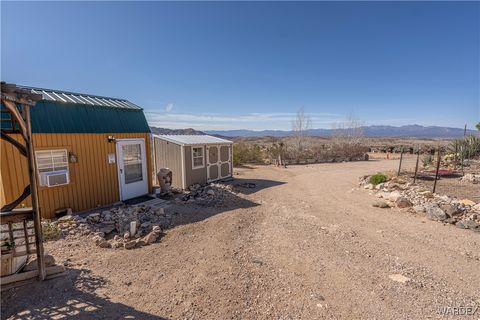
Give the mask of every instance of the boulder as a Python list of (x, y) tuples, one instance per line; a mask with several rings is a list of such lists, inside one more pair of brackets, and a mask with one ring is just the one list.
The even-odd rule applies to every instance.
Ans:
[(131, 249), (135, 248), (137, 243), (136, 242), (135, 240), (130, 240), (132, 241), (129, 241), (125, 243), (124, 244), (125, 249)]
[(442, 221), (448, 218), (447, 217), (447, 216), (443, 210), (435, 203), (431, 204), (430, 204), (425, 207), (427, 216), (430, 220)]
[[(37, 265), (37, 260), (36, 255), (34, 256), (32, 256), (30, 262), (29, 260), (22, 270), (25, 272), (30, 271), (37, 270), (38, 266)], [(55, 265), (55, 260), (53, 256), (46, 254), (44, 256), (44, 262), (46, 267), (49, 267)]]
[(462, 211), (458, 206), (450, 204), (444, 204), (440, 205), (440, 207), (447, 215), (449, 217), (453, 217), (462, 213)]
[(104, 239), (103, 239), (96, 244), (101, 248), (111, 248), (111, 243)]
[(456, 223), (456, 226), (463, 229), (480, 229), (480, 224), (476, 223), (475, 221), (469, 220), (463, 220)]
[(412, 203), (405, 197), (399, 197), (395, 202), (396, 206), (399, 208), (407, 208), (412, 206)]
[(152, 231), (143, 238), (142, 241), (144, 241), (146, 245), (151, 244), (157, 241), (159, 234), (159, 232), (153, 231)]
[(135, 243), (136, 241), (135, 246), (137, 248), (139, 248), (145, 245), (146, 244), (145, 241), (139, 238), (139, 239), (136, 240)]
[(401, 193), (397, 191), (394, 191), (389, 194), (387, 199), (393, 202), (396, 202), (401, 196), (402, 198), (402, 194)]
[(373, 207), (386, 208), (390, 208), (390, 205), (384, 201), (377, 201), (372, 204)]
[(468, 199), (464, 199), (456, 201), (457, 203), (462, 204), (466, 206), (475, 206), (476, 204), (475, 202)]
[(413, 206), (413, 208), (414, 212), (419, 213), (424, 213), (425, 211), (425, 207), (422, 205), (415, 205), (417, 206)]

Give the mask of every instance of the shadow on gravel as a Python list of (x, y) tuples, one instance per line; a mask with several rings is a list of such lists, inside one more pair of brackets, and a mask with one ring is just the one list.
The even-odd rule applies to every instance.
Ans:
[(285, 184), (287, 182), (276, 181), (272, 180), (258, 179), (250, 179), (236, 178), (232, 181), (225, 184), (231, 184), (236, 192), (244, 194), (252, 194), (267, 188), (275, 187), (281, 185)]
[(95, 294), (95, 289), (103, 287), (106, 283), (106, 279), (92, 275), (90, 271), (85, 269), (67, 269), (67, 276), (53, 279), (42, 282), (36, 282), (2, 292), (1, 303), (1, 309), (2, 319), (148, 319), (162, 320), (166, 318), (138, 311), (132, 307), (119, 303), (114, 303)]
[(173, 203), (168, 211), (172, 212), (172, 219), (170, 227), (171, 228), (182, 225), (198, 222), (209, 218), (216, 215), (225, 213), (234, 210), (259, 206), (260, 204), (243, 197), (257, 192), (264, 189), (274, 187), (285, 184), (285, 182), (261, 179), (253, 179), (235, 178), (233, 181), (221, 183), (227, 185), (232, 185), (234, 188), (234, 193), (227, 193), (217, 199), (215, 203), (203, 204), (200, 202), (194, 202), (190, 204)]

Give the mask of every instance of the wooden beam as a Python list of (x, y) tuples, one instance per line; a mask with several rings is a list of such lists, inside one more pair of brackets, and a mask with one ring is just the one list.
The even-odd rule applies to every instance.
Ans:
[(26, 157), (27, 155), (26, 151), (26, 147), (16, 140), (7, 134), (2, 130), (0, 133), (0, 138), (10, 143), (17, 148), (22, 155)]
[(0, 209), (0, 211), (5, 212), (11, 211), (20, 204), (23, 200), (27, 198), (31, 193), (30, 185), (28, 185), (24, 190), (22, 194), (15, 200), (8, 204), (7, 204)]
[(34, 217), (32, 208), (26, 208), (24, 209), (17, 209), (10, 211), (2, 211), (0, 215), (1, 220), (2, 224), (4, 224), (10, 222), (17, 223), (15, 222), (20, 222), (24, 220), (32, 220), (33, 222)]
[(43, 94), (33, 93), (31, 89), (25, 89), (19, 88), (14, 84), (9, 84), (2, 81), (1, 84), (1, 99), (10, 101), (14, 103), (25, 104), (33, 106), (37, 103), (35, 102), (42, 100), (43, 96), (41, 95)]
[(21, 133), (25, 141), (27, 142), (27, 127), (25, 119), (22, 116), (14, 103), (10, 101), (3, 99), (2, 100), (2, 104), (3, 102), (6, 108), (12, 115), (18, 123), (20, 127)]
[[(33, 271), (22, 272), (0, 278), (1, 283), (2, 291), (12, 287), (13, 284), (14, 288), (16, 286), (24, 284), (24, 282), (30, 280), (34, 280), (39, 274), (39, 270), (31, 270)], [(53, 278), (59, 275), (66, 275), (65, 267), (60, 265), (54, 265), (46, 268), (46, 276)]]
[(44, 280), (46, 275), (45, 271), (44, 256), (43, 239), (41, 221), (41, 216), (39, 206), (37, 190), (37, 181), (36, 166), (34, 158), (34, 151), (32, 139), (30, 108), (28, 105), (22, 105), (25, 117), (27, 142), (27, 149), (28, 169), (30, 182), (32, 205), (34, 216), (35, 242), (39, 275), (39, 280)]

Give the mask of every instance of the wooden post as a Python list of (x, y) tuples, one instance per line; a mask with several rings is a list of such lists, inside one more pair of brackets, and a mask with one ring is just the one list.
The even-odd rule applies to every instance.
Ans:
[(404, 150), (404, 148), (402, 145), (400, 158), (398, 171), (397, 176), (400, 176), (402, 163)]
[(457, 163), (458, 159), (457, 155), (458, 153), (458, 140), (455, 140), (455, 147), (454, 162), (454, 170), (456, 170)]
[(31, 125), (30, 110), (28, 105), (24, 104), (22, 106), (22, 111), (25, 115), (26, 129), (27, 130), (25, 134), (27, 138), (26, 144), (28, 164), (28, 168), (30, 180), (30, 184), (32, 204), (34, 215), (34, 219), (35, 241), (37, 258), (38, 274), (40, 280), (44, 280), (46, 275), (44, 260), (44, 255), (43, 240), (41, 222), (41, 216), (39, 208), (37, 189), (37, 180), (36, 167), (34, 157)]
[(441, 160), (440, 151), (440, 147), (438, 147), (437, 160), (436, 171), (435, 178), (434, 182), (433, 189), (432, 193), (435, 193), (436, 189), (437, 179), (438, 179), (438, 175), (440, 164), (440, 158)]
[(413, 183), (417, 182), (416, 181), (418, 169), (419, 164), (419, 160), (420, 150), (418, 150), (417, 153), (416, 165), (415, 168), (414, 179)]

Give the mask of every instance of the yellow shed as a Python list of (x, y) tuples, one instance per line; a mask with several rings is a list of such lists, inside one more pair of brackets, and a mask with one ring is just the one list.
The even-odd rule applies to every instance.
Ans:
[[(46, 89), (16, 86), (42, 95), (43, 99), (31, 108), (31, 116), (36, 168), (39, 183), (38, 192), (41, 215), (45, 218), (53, 218), (56, 211), (69, 208), (76, 212), (82, 211), (145, 195), (151, 190), (152, 182), (151, 140), (150, 131), (142, 108), (126, 100), (113, 98)], [(18, 198), (29, 183), (26, 160), (13, 145), (2, 141), (0, 159), (0, 208)], [(8, 114), (2, 105), (2, 131), (8, 133), (8, 125), (12, 125)], [(31, 205), (29, 196), (19, 207)], [(17, 141), (23, 138), (18, 134), (12, 134)]]

